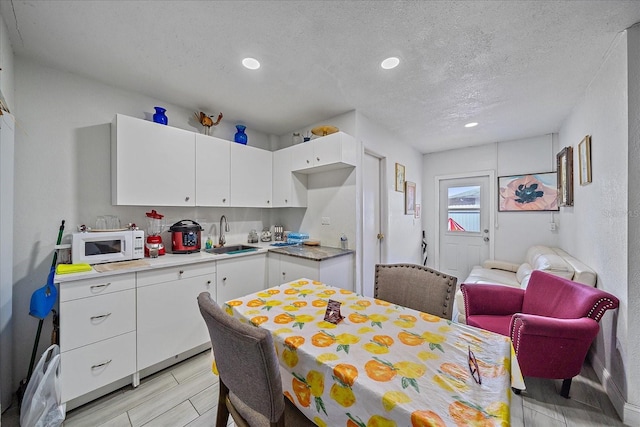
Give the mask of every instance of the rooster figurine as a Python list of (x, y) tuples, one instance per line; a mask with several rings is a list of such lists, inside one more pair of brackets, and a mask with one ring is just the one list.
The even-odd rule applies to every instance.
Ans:
[(203, 112), (198, 113), (194, 113), (195, 118), (198, 122), (204, 126), (204, 135), (211, 135), (211, 126), (215, 126), (219, 124), (223, 117), (223, 113), (219, 113), (216, 121), (214, 122), (211, 118), (215, 116), (208, 116)]

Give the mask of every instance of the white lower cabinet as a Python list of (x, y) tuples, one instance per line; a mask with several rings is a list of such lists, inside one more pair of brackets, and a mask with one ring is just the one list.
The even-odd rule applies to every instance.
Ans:
[(269, 253), (269, 286), (274, 286), (289, 282), (301, 278), (306, 278), (320, 281), (328, 285), (354, 291), (353, 254), (349, 254), (322, 260), (321, 261), (282, 254)]
[(66, 402), (101, 387), (123, 378), (136, 372), (136, 350), (135, 273), (129, 273), (105, 278), (87, 279), (60, 284), (60, 339), (61, 361), (61, 383), (62, 401)]
[(138, 371), (190, 350), (209, 341), (208, 330), (198, 308), (197, 297), (201, 292), (208, 291), (213, 297), (216, 293), (215, 288), (216, 267), (215, 262), (166, 268), (138, 273), (137, 288), (137, 367)]
[(81, 347), (71, 351), (61, 353), (61, 382), (62, 402), (66, 402), (128, 376), (136, 372), (136, 333), (134, 331), (104, 340), (88, 346)]
[(266, 288), (267, 266), (267, 254), (262, 253), (253, 255), (231, 258), (227, 260), (217, 260), (217, 293), (216, 300), (220, 306), (231, 299), (241, 297), (262, 290)]

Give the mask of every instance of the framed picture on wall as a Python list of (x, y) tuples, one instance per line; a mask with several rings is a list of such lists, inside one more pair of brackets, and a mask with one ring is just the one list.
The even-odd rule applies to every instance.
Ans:
[(558, 206), (573, 206), (573, 150), (571, 146), (566, 147), (557, 154), (557, 171), (558, 179), (557, 177), (558, 191)]
[(415, 214), (416, 184), (412, 182), (405, 181), (405, 215), (411, 214)]
[(415, 204), (415, 210), (414, 217), (417, 219), (419, 219), (421, 215), (421, 205), (419, 204)]
[(578, 144), (578, 152), (580, 175), (580, 185), (585, 185), (592, 182), (591, 161), (591, 139), (589, 134)]
[(404, 192), (405, 174), (405, 166), (401, 164), (397, 163), (395, 163), (395, 191), (402, 192)]
[(558, 200), (558, 174), (554, 172), (542, 173), (523, 175), (503, 176), (498, 178), (499, 194), (499, 212), (559, 211)]

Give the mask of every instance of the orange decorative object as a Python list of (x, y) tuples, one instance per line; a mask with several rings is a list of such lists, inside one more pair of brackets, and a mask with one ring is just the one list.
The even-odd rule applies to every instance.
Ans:
[(338, 132), (339, 130), (337, 127), (328, 125), (323, 125), (314, 128), (311, 130), (312, 134), (316, 135), (317, 136), (324, 136), (332, 134)]

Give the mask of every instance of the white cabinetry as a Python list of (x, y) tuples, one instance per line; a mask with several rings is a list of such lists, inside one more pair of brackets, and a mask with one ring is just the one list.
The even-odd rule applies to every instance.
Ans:
[(320, 261), (270, 252), (269, 255), (269, 287), (278, 285), (292, 281), (300, 278), (306, 278), (320, 281), (329, 285), (338, 287), (349, 290), (354, 290), (353, 269), (353, 254), (349, 254), (325, 259)]
[(112, 205), (195, 206), (195, 133), (184, 130), (118, 114), (112, 123), (111, 138), (111, 161)]
[(231, 205), (235, 207), (271, 207), (272, 189), (272, 152), (236, 143), (231, 145)]
[(304, 173), (312, 173), (319, 172), (352, 166), (355, 166), (357, 158), (355, 138), (343, 132), (338, 132), (311, 141), (289, 147), (292, 151), (292, 170)]
[(218, 138), (196, 134), (196, 202), (198, 206), (230, 206), (230, 151), (231, 142)]
[(230, 300), (247, 295), (251, 293), (266, 289), (267, 261), (267, 254), (261, 253), (217, 261), (217, 291), (216, 300), (220, 306)]
[(307, 175), (292, 173), (292, 157), (294, 150), (291, 147), (273, 152), (273, 178), (272, 185), (273, 207), (307, 207)]
[(213, 297), (215, 293), (216, 262), (207, 263), (165, 268), (137, 273), (137, 365), (138, 371), (192, 349), (209, 341), (208, 331), (199, 311), (196, 297), (203, 291), (209, 291)]
[(62, 401), (66, 402), (108, 384), (121, 379), (136, 372), (136, 350), (135, 273), (130, 273), (104, 278), (81, 280), (60, 284), (60, 317), (61, 381)]

